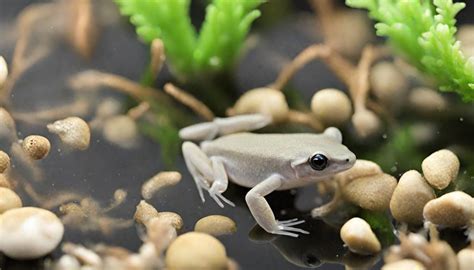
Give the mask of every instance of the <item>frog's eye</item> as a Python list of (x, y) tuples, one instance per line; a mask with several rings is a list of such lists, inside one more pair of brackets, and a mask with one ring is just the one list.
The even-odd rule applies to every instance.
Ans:
[(325, 155), (321, 154), (315, 154), (309, 158), (309, 163), (312, 168), (319, 171), (323, 170), (327, 167), (328, 163), (328, 159)]

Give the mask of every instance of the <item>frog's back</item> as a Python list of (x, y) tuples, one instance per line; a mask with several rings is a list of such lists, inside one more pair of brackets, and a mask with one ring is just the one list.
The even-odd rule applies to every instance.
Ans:
[(250, 158), (257, 157), (266, 160), (273, 160), (277, 159), (281, 161), (285, 160), (289, 160), (297, 156), (308, 156), (313, 153), (317, 149), (321, 149), (321, 145), (326, 145), (334, 143), (325, 136), (320, 134), (299, 133), (293, 134), (268, 134), (246, 133), (238, 133), (221, 137), (213, 141), (204, 143), (202, 146), (204, 152), (210, 156), (224, 156), (228, 157), (235, 156), (240, 156), (243, 158)]

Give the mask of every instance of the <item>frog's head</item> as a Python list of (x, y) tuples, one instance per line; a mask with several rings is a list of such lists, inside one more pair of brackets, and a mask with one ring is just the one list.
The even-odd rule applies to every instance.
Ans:
[(291, 162), (291, 165), (295, 172), (298, 178), (325, 178), (333, 175), (337, 173), (351, 168), (354, 164), (356, 160), (356, 156), (347, 147), (342, 144), (342, 135), (338, 128), (331, 127), (326, 129), (319, 139), (319, 143), (312, 148), (310, 153)]

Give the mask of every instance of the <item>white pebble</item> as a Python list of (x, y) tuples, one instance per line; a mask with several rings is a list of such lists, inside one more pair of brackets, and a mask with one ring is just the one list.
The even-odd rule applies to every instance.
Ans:
[(64, 232), (64, 226), (56, 215), (47, 210), (33, 207), (26, 207), (9, 210), (0, 216), (0, 242), (0, 251), (9, 257), (16, 259), (36, 259), (48, 254), (56, 248), (62, 239)]
[(381, 245), (379, 241), (366, 221), (360, 218), (354, 217), (345, 223), (342, 227), (340, 231), (340, 236), (343, 241), (348, 247), (352, 252), (359, 254), (366, 255), (378, 253), (381, 249)]

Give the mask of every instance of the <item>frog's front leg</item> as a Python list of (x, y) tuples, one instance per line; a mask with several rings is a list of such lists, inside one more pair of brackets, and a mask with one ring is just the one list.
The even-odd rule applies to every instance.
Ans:
[(184, 142), (182, 146), (182, 150), (186, 164), (195, 182), (202, 201), (205, 201), (203, 189), (209, 192), (209, 194), (216, 202), (221, 207), (225, 207), (221, 200), (232, 206), (236, 206), (232, 202), (224, 197), (221, 193), (225, 192), (228, 186), (228, 178), (222, 161), (217, 157), (213, 157), (209, 158), (197, 145), (191, 142)]
[(284, 221), (277, 221), (268, 203), (263, 197), (278, 189), (282, 184), (282, 180), (281, 175), (275, 174), (258, 184), (247, 193), (245, 198), (248, 206), (253, 216), (259, 225), (265, 230), (270, 233), (284, 235), (294, 237), (298, 237), (297, 233), (308, 234), (308, 232), (298, 228), (294, 228), (293, 226), (304, 223), (304, 220), (299, 220), (295, 219)]

